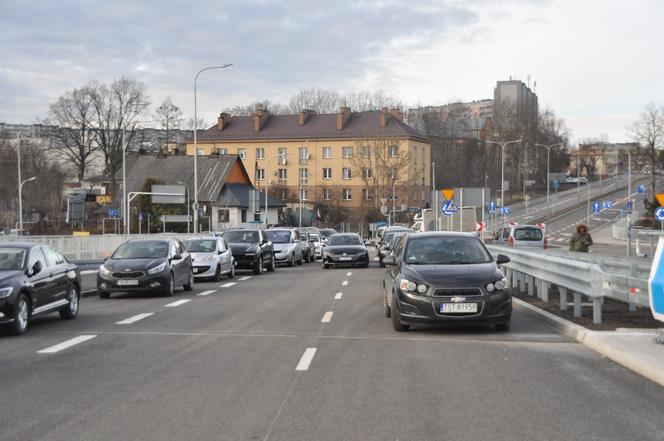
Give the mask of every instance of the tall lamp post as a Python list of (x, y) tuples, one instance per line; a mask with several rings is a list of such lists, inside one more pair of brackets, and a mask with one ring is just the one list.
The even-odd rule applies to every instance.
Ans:
[(541, 144), (537, 144), (536, 142), (535, 146), (538, 146), (543, 147), (547, 149), (547, 206), (549, 203), (550, 179), (550, 150), (552, 147), (561, 146), (564, 144), (562, 143), (558, 143), (549, 145)]
[[(20, 182), (19, 189), (19, 234), (23, 236), (23, 222), (22, 201), (22, 187), (26, 182), (30, 182), (36, 180), (36, 177), (32, 177), (25, 180), (21, 181)], [(19, 171), (19, 176), (20, 176), (20, 172)]]
[[(505, 192), (504, 185), (505, 182), (504, 177), (504, 168), (505, 156), (504, 151), (507, 146), (511, 144), (515, 144), (523, 141), (520, 139), (505, 142), (487, 141), (485, 143), (493, 144), (501, 146), (501, 207), (504, 207), (504, 190)], [(504, 212), (503, 214), (503, 224), (504, 222)]]
[(190, 232), (190, 222), (191, 224), (190, 206), (189, 199), (190, 195), (189, 186), (183, 182), (181, 181), (176, 181), (176, 183), (185, 186), (186, 190), (186, 194), (187, 214), (187, 226), (188, 226), (187, 231), (188, 235)]
[(197, 79), (201, 73), (208, 70), (223, 69), (230, 67), (233, 64), (226, 64), (219, 66), (212, 66), (201, 69), (196, 75), (194, 81), (194, 120), (193, 124), (194, 138), (194, 234), (196, 234), (198, 230), (198, 189), (197, 166), (197, 157), (198, 155), (197, 142)]
[[(269, 180), (266, 175), (265, 184), (265, 225), (267, 229), (268, 223), (268, 196)], [(269, 165), (272, 160), (276, 158), (280, 158), (280, 157), (284, 158), (290, 154), (288, 152), (283, 154), (278, 154), (270, 157), (267, 161), (265, 167), (265, 174), (269, 173), (268, 172)]]

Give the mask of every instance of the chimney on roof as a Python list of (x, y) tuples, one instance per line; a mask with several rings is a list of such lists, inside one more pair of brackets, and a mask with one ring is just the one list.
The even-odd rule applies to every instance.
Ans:
[(394, 108), (389, 110), (390, 115), (395, 119), (400, 122), (403, 122), (403, 114), (400, 109), (396, 108)]
[(341, 106), (339, 112), (337, 115), (337, 122), (336, 126), (337, 130), (342, 130), (345, 126), (349, 118), (350, 118), (351, 112), (350, 108), (349, 108), (345, 106)]
[(227, 113), (223, 112), (219, 114), (217, 126), (219, 130), (223, 130), (225, 128), (229, 121), (231, 117), (231, 115)]
[(298, 122), (300, 126), (303, 126), (306, 122), (310, 115), (316, 113), (312, 110), (307, 109), (303, 109), (303, 110), (299, 112), (298, 118)]
[(260, 131), (271, 114), (260, 105), (258, 105), (254, 114), (254, 131), (256, 132)]
[(388, 108), (381, 108), (379, 118), (379, 124), (381, 128), (382, 128), (386, 127), (389, 116)]

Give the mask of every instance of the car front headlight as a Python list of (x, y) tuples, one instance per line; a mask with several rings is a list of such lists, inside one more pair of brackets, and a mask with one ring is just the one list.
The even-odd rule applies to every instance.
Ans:
[(200, 261), (211, 261), (215, 260), (215, 256), (213, 255), (206, 255), (201, 258)]
[(102, 264), (99, 268), (99, 271), (100, 275), (109, 277), (112, 275), (112, 271), (107, 268)]
[(0, 288), (0, 299), (9, 297), (13, 291), (13, 287), (8, 287), (4, 288)]
[(406, 279), (401, 279), (400, 284), (400, 290), (404, 291), (423, 294), (427, 292), (428, 288), (427, 284), (413, 282)]
[(508, 288), (508, 283), (507, 279), (503, 277), (503, 278), (495, 282), (487, 284), (486, 287), (487, 292), (492, 293), (498, 291), (502, 292), (504, 289)]
[(147, 273), (151, 275), (157, 274), (163, 271), (164, 271), (165, 267), (166, 267), (166, 263), (165, 262), (161, 264), (148, 270)]

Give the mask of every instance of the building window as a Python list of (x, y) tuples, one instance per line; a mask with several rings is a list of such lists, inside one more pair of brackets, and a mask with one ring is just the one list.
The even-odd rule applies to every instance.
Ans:
[(332, 158), (332, 147), (323, 147), (323, 157), (324, 159), (328, 159)]
[(367, 180), (372, 178), (372, 172), (371, 168), (364, 168), (363, 171), (363, 179)]
[(342, 190), (342, 199), (345, 200), (352, 200), (352, 193), (350, 188), (345, 188), (343, 189)]
[(346, 146), (345, 145), (342, 149), (342, 157), (345, 159), (350, 159), (352, 156), (352, 147)]
[(258, 213), (254, 213), (254, 222), (258, 223), (261, 222), (261, 214), (259, 211)]
[(246, 158), (246, 149), (244, 148), (239, 148), (238, 151), (238, 155), (240, 159), (245, 160)]
[(299, 150), (299, 164), (301, 165), (305, 165), (308, 163), (309, 157), (309, 152), (307, 147), (300, 147)]
[(247, 211), (246, 209), (242, 209), (241, 212), (241, 221), (242, 223), (246, 223), (247, 221)]
[(372, 200), (373, 198), (373, 190), (369, 188), (364, 188), (363, 191), (364, 200)]
[(345, 179), (350, 179), (352, 178), (351, 169), (349, 168), (343, 168), (342, 171), (342, 178)]
[(279, 165), (286, 165), (287, 163), (287, 148), (283, 147), (280, 147), (278, 150), (278, 156), (279, 154), (278, 161)]
[(226, 155), (228, 152), (226, 148), (218, 148), (217, 151), (218, 154), (222, 155)]
[(398, 145), (392, 145), (388, 147), (388, 156), (393, 158), (398, 156), (398, 150), (399, 149)]
[(370, 146), (363, 146), (362, 149), (362, 154), (363, 158), (367, 159), (371, 157), (371, 150)]
[(323, 168), (323, 179), (330, 180), (328, 179), (332, 179), (332, 173), (331, 168)]
[(256, 159), (258, 160), (262, 160), (264, 159), (264, 155), (265, 153), (264, 148), (256, 148)]
[(308, 185), (308, 169), (304, 168), (300, 168), (299, 171), (299, 177), (300, 185)]
[(261, 168), (258, 168), (256, 171), (256, 179), (259, 181), (264, 181), (265, 179), (265, 169)]
[(300, 198), (303, 202), (304, 201), (308, 200), (308, 189), (304, 188), (303, 187), (300, 191)]
[(397, 176), (397, 169), (398, 168), (395, 167), (391, 168), (390, 179), (395, 180), (396, 180)]
[(281, 195), (280, 199), (283, 201), (287, 199), (287, 190), (286, 188), (282, 188), (281, 191)]
[(332, 190), (329, 188), (324, 188), (323, 191), (323, 199), (328, 201), (332, 199)]
[(229, 223), (230, 221), (230, 214), (229, 210), (225, 209), (222, 209), (218, 211), (218, 223)]
[(198, 156), (200, 156), (204, 155), (205, 151), (204, 153), (204, 149), (198, 148), (200, 149), (197, 149)]
[(278, 169), (278, 176), (279, 184), (281, 184), (285, 185), (287, 182), (287, 169)]

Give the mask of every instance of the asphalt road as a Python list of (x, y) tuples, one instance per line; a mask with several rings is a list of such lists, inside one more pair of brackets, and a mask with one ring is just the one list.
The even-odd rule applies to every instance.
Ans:
[[(0, 337), (0, 399), (3, 404), (1, 440), (290, 440), (571, 440), (664, 440), (664, 389), (555, 332), (533, 315), (514, 311), (512, 329), (504, 334), (481, 328), (421, 329), (396, 334), (382, 313), (380, 282), (383, 271), (374, 264), (368, 269), (323, 269), (316, 263), (256, 276), (241, 273), (235, 280), (218, 283), (198, 283), (193, 292), (177, 291), (174, 299), (148, 295), (83, 298), (79, 317), (72, 321), (61, 321), (56, 314), (34, 320), (31, 330), (23, 337)], [(59, 345), (72, 339), (74, 344), (63, 349)]]

